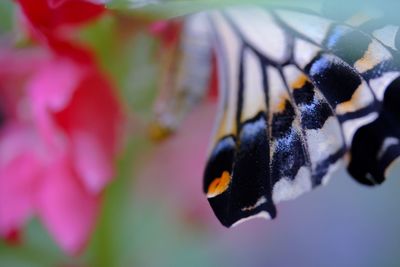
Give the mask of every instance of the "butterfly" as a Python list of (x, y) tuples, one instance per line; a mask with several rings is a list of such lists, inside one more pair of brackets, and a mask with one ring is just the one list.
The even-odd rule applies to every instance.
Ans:
[[(332, 172), (341, 164), (346, 164), (349, 174), (362, 184), (375, 185), (383, 182), (388, 170), (400, 154), (400, 63), (399, 59), (400, 39), (399, 27), (358, 13), (343, 23), (326, 18), (315, 12), (285, 8), (268, 9), (256, 7), (234, 7), (193, 15), (187, 22), (187, 32), (192, 34), (187, 46), (195, 44), (195, 32), (199, 33), (204, 47), (213, 50), (217, 59), (220, 97), (218, 114), (204, 175), (203, 190), (216, 216), (224, 226), (230, 227), (255, 217), (273, 219), (277, 216), (276, 204), (282, 201), (293, 199), (319, 186), (327, 183)], [(201, 67), (207, 57), (202, 57), (194, 66)], [(191, 50), (185, 57), (193, 59), (195, 52)]]

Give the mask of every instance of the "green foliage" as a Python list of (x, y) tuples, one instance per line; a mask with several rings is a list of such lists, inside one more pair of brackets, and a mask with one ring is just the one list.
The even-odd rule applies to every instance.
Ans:
[(145, 14), (151, 17), (162, 18), (168, 18), (180, 16), (204, 10), (220, 8), (235, 5), (244, 5), (255, 4), (269, 6), (307, 7), (315, 8), (321, 5), (321, 0), (245, 0), (179, 0), (161, 0), (156, 4), (150, 4), (142, 6), (136, 4), (144, 1), (132, 0), (112, 0), (109, 4), (109, 8), (119, 10), (130, 10), (131, 13)]
[(2, 0), (4, 1), (0, 1), (0, 34), (4, 33), (8, 31), (12, 28), (13, 17), (14, 11), (14, 6), (12, 3), (12, 1), (6, 0)]

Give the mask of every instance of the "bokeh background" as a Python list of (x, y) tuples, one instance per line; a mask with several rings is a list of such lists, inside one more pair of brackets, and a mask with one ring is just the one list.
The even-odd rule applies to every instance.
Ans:
[[(152, 34), (145, 30), (144, 24), (158, 15), (140, 11), (116, 12), (85, 27), (80, 34), (82, 39), (89, 43), (96, 52), (103, 67), (118, 86), (120, 94), (130, 120), (125, 143), (116, 161), (117, 176), (104, 191), (101, 210), (94, 232), (86, 249), (80, 254), (75, 256), (67, 255), (61, 251), (37, 218), (30, 219), (23, 231), (20, 241), (13, 243), (0, 241), (0, 267), (69, 266), (105, 267), (214, 266), (271, 266), (275, 267), (282, 266), (350, 266), (355, 267), (400, 266), (400, 211), (399, 206), (400, 168), (395, 166), (387, 182), (375, 189), (359, 185), (342, 168), (334, 174), (328, 186), (318, 189), (295, 200), (278, 205), (279, 216), (273, 221), (253, 220), (232, 229), (226, 229), (218, 223), (201, 191), (202, 174), (207, 154), (208, 142), (216, 112), (216, 99), (208, 98), (195, 108), (184, 120), (178, 132), (163, 142), (151, 142), (145, 128), (152, 116), (153, 105), (157, 92), (158, 59), (157, 50), (159, 44)], [(0, 35), (5, 36), (16, 32), (15, 19), (15, 6), (10, 1), (0, 1)]]

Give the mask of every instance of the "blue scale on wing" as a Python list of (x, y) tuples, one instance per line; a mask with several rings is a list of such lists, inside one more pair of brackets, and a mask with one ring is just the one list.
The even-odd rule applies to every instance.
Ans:
[[(277, 163), (277, 168), (273, 169), (271, 177), (282, 177), (275, 182), (273, 195), (275, 202), (294, 198), (318, 186), (327, 182), (331, 172), (336, 169), (336, 164), (343, 156), (346, 152), (346, 147), (338, 118), (335, 115), (332, 107), (323, 95), (309, 80), (304, 74), (302, 69), (298, 69), (294, 66), (288, 65), (283, 70), (283, 77), (286, 82), (287, 88), (291, 96), (291, 101), (287, 101), (283, 112), (277, 114), (281, 115), (276, 117), (276, 121), (281, 121), (277, 125), (277, 145), (280, 149), (277, 157), (272, 162), (272, 166)], [(290, 176), (292, 182), (286, 182)], [(286, 127), (281, 126), (282, 122)], [(274, 127), (273, 121), (271, 126)]]
[(336, 56), (331, 54), (321, 53), (305, 67), (305, 73), (309, 76), (310, 80), (321, 93), (331, 107), (338, 118), (341, 124), (346, 145), (350, 147), (355, 132), (362, 126), (372, 122), (377, 116), (379, 105), (375, 95), (368, 84), (354, 68)]
[(353, 69), (337, 61), (334, 61), (326, 56), (322, 55), (318, 57), (306, 67), (306, 71), (314, 83), (322, 93), (330, 105), (334, 108), (339, 104), (350, 100), (357, 89), (361, 84), (361, 79)]
[(320, 185), (323, 181), (326, 182), (330, 178), (328, 174), (335, 163), (342, 157), (346, 150), (338, 119), (335, 117), (332, 108), (321, 94), (308, 79), (304, 78), (306, 76), (300, 76), (300, 84), (298, 81), (292, 85), (292, 92), (294, 100), (301, 115), (301, 124), (303, 129), (312, 166), (312, 179), (313, 187)]
[(294, 102), (283, 73), (270, 67), (269, 70), (269, 84), (270, 94), (269, 103), (271, 107), (271, 118), (270, 122), (271, 128), (271, 161), (270, 165), (271, 171), (271, 182), (273, 185), (273, 190), (272, 195), (274, 203), (292, 199), (312, 189), (311, 166), (311, 162), (305, 135), (301, 125), (301, 116)]
[[(296, 110), (297, 116), (301, 126), (302, 140), (307, 153), (310, 169), (309, 173), (303, 170), (299, 175), (300, 181), (303, 175), (308, 175), (311, 182), (311, 189), (327, 182), (331, 172), (334, 168), (336, 163), (341, 159), (345, 152), (346, 148), (339, 121), (335, 115), (332, 107), (320, 91), (313, 85), (305, 74), (303, 70), (294, 65), (288, 65), (283, 70), (283, 74), (290, 93), (293, 100), (293, 105)], [(306, 192), (306, 187), (304, 183), (305, 179), (303, 178), (303, 184), (296, 186)]]
[(315, 93), (315, 89), (313, 85), (308, 80), (304, 82), (302, 87), (298, 88), (294, 88), (293, 95), (296, 104), (299, 108), (301, 113), (301, 121), (302, 127), (306, 130), (317, 130), (322, 128), (328, 118), (334, 115), (331, 108), (327, 102)]
[(272, 115), (272, 120), (271, 124), (272, 134), (273, 152), (271, 164), (271, 177), (273, 185), (281, 179), (294, 180), (300, 168), (307, 164), (306, 154), (303, 147), (301, 133), (294, 124), (296, 116), (293, 106), (287, 99), (283, 110)]

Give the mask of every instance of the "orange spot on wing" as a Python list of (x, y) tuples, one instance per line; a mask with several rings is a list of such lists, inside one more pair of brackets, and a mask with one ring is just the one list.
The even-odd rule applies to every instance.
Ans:
[(291, 86), (294, 89), (299, 89), (303, 87), (308, 80), (306, 76), (304, 75), (300, 75), (298, 79), (293, 82)]
[(375, 46), (371, 43), (368, 48), (368, 49), (364, 54), (362, 58), (357, 61), (354, 65), (355, 68), (360, 72), (364, 72), (369, 70), (373, 68), (385, 59), (385, 54), (378, 50), (379, 51), (374, 50)]
[(211, 198), (221, 194), (226, 191), (230, 183), (231, 179), (231, 177), (228, 171), (224, 171), (221, 176), (222, 177), (216, 178), (211, 182), (211, 183), (208, 188), (207, 195), (208, 198)]
[(276, 112), (283, 112), (285, 110), (286, 106), (287, 99), (284, 97), (282, 97), (280, 101), (277, 105), (276, 108)]

